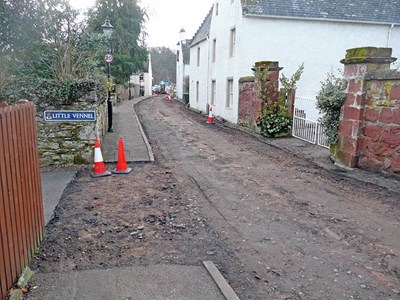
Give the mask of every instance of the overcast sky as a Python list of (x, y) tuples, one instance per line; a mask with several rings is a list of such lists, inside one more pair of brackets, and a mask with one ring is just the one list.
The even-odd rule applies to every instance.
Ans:
[[(149, 20), (146, 24), (146, 30), (148, 34), (147, 43), (149, 47), (165, 46), (175, 50), (175, 47), (179, 39), (179, 33), (182, 27), (186, 32), (186, 38), (188, 39), (192, 38), (211, 8), (215, 0), (140, 0), (140, 6), (146, 8), (149, 14)], [(95, 3), (95, 0), (69, 0), (72, 6), (77, 9), (85, 9), (91, 6)]]

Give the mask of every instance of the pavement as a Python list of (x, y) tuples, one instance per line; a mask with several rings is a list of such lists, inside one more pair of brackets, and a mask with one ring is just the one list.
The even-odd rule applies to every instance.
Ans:
[(118, 148), (119, 138), (122, 138), (124, 146), (126, 162), (154, 162), (154, 156), (151, 147), (144, 132), (134, 109), (134, 105), (148, 98), (149, 97), (140, 97), (130, 100), (126, 100), (114, 105), (113, 114), (113, 126), (114, 132), (107, 132), (104, 138), (102, 146), (102, 153), (105, 163), (116, 163), (118, 160)]
[[(105, 299), (109, 300), (136, 299), (172, 299), (176, 300), (183, 299), (200, 300), (239, 299), (216, 268), (211, 262), (207, 262), (202, 266), (160, 265), (142, 266), (108, 269), (97, 269), (64, 273), (37, 273), (33, 276), (32, 280), (37, 288), (34, 292), (35, 299), (46, 300)], [(131, 100), (125, 100), (115, 105), (113, 110), (114, 132), (106, 134), (101, 147), (105, 163), (117, 163), (118, 140), (122, 137), (127, 162), (154, 162), (154, 155), (134, 109), (134, 105), (150, 97), (141, 97)], [(268, 144), (300, 157), (306, 158), (314, 163), (319, 167), (372, 184), (400, 192), (399, 178), (384, 177), (380, 174), (373, 173), (362, 170), (347, 170), (337, 167), (330, 161), (328, 149), (316, 146), (295, 138), (269, 139), (250, 133)], [(53, 212), (61, 197), (64, 190), (75, 176), (76, 171), (60, 169), (41, 173), (46, 225), (51, 218)]]

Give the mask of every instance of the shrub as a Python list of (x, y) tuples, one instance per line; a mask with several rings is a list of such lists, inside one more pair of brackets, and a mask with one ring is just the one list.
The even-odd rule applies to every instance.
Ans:
[(262, 113), (262, 117), (260, 122), (261, 132), (264, 135), (271, 137), (284, 136), (288, 134), (290, 130), (292, 123), (292, 119), (288, 116), (286, 111), (279, 111), (275, 112), (269, 109), (264, 109)]
[(317, 107), (323, 115), (320, 119), (321, 125), (323, 126), (327, 139), (330, 144), (336, 144), (338, 137), (339, 122), (340, 116), (340, 111), (344, 97), (343, 88), (343, 82), (341, 78), (337, 77), (332, 73), (328, 73), (327, 78), (324, 82), (321, 82), (321, 89), (317, 96)]

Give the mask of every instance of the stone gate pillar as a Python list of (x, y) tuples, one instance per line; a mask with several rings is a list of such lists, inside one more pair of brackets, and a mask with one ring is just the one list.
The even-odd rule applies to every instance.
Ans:
[[(261, 71), (267, 69), (268, 71), (265, 86), (266, 92), (267, 90), (266, 96), (271, 100), (275, 102), (278, 99), (279, 95), (279, 73), (283, 68), (279, 66), (279, 62), (275, 61), (258, 61), (260, 62), (256, 62), (254, 68), (251, 69), (255, 72), (259, 70)], [(257, 76), (255, 79), (255, 84), (259, 83), (258, 82)], [(258, 100), (262, 103), (261, 99)]]
[(341, 109), (336, 158), (337, 158), (337, 163), (350, 168), (354, 168), (358, 166), (361, 145), (363, 140), (363, 117), (366, 104), (366, 90), (365, 75), (370, 72), (375, 71), (389, 69), (391, 64), (395, 59), (391, 57), (392, 49), (388, 48), (362, 47), (347, 50), (346, 57), (340, 62), (344, 64), (344, 80), (346, 81), (345, 98)]

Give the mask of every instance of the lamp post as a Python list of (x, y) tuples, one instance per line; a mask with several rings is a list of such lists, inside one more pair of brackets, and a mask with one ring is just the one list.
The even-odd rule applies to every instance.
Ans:
[(101, 27), (103, 31), (104, 36), (107, 38), (109, 45), (108, 44), (109, 47), (106, 52), (104, 58), (107, 64), (107, 100), (108, 122), (108, 132), (112, 132), (114, 131), (113, 126), (113, 117), (111, 93), (112, 86), (110, 76), (110, 65), (113, 59), (111, 48), (111, 39), (114, 27), (112, 26), (108, 17), (107, 17), (105, 22)]

